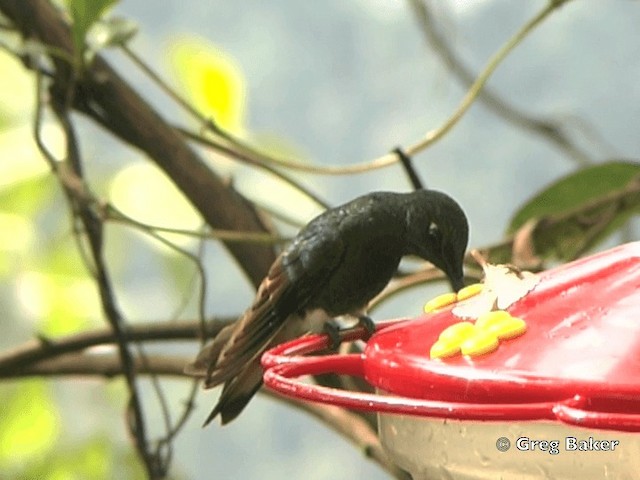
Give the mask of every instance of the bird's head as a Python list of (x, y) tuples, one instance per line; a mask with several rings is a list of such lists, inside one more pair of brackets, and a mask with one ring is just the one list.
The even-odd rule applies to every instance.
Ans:
[(416, 255), (432, 263), (446, 274), (455, 292), (463, 287), (463, 260), (467, 248), (469, 227), (466, 216), (459, 204), (446, 194), (431, 190), (418, 190), (407, 195), (406, 217), (407, 227), (407, 254)]

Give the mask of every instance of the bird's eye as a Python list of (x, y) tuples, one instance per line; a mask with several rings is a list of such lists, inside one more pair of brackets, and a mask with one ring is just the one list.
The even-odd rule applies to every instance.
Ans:
[(433, 222), (431, 222), (429, 226), (428, 232), (430, 236), (435, 237), (436, 237), (440, 235), (440, 230), (437, 224)]

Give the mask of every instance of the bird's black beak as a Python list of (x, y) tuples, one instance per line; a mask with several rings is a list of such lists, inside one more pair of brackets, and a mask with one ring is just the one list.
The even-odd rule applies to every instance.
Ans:
[(449, 278), (450, 284), (454, 292), (457, 292), (465, 286), (464, 283), (463, 276), (454, 276), (456, 277), (449, 276)]
[(447, 276), (449, 280), (451, 286), (454, 292), (457, 292), (465, 286), (464, 281), (464, 275), (462, 265), (452, 268), (447, 268)]

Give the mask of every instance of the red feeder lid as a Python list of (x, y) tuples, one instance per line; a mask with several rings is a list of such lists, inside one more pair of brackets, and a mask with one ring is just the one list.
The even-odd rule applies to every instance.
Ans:
[[(507, 309), (511, 315), (526, 320), (527, 332), (520, 337), (502, 342), (496, 351), (476, 357), (459, 356), (442, 359), (430, 359), (429, 350), (445, 328), (462, 320), (452, 313), (452, 307), (409, 321), (386, 323), (369, 341), (362, 355), (337, 355), (317, 357), (288, 357), (292, 353), (300, 354), (323, 348), (326, 344), (325, 336), (311, 336), (280, 346), (264, 355), (265, 384), (288, 395), (349, 407), (386, 412), (472, 420), (526, 420), (549, 419), (592, 428), (640, 431), (640, 242), (629, 244), (541, 273), (540, 281), (532, 291)], [(363, 375), (369, 383), (390, 395), (374, 395), (341, 391), (298, 382), (290, 377), (329, 372)]]

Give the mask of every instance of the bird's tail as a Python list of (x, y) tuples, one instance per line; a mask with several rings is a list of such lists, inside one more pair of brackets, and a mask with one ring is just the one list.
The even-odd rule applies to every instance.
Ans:
[(221, 394), (216, 404), (210, 414), (204, 422), (203, 427), (207, 425), (219, 415), (221, 418), (221, 424), (224, 425), (235, 419), (242, 411), (262, 385), (262, 380), (263, 372), (259, 358), (255, 359), (243, 369), (239, 375), (225, 383)]
[[(185, 374), (203, 378), (205, 389), (213, 388), (219, 385), (224, 384), (220, 397), (203, 426), (207, 425), (220, 414), (222, 425), (227, 424), (238, 416), (262, 385), (263, 370), (261, 364), (261, 354), (270, 346), (292, 338), (289, 334), (279, 335), (277, 339), (269, 338), (267, 343), (251, 350), (252, 356), (248, 357), (246, 363), (235, 361), (221, 367), (220, 363), (229, 344), (233, 342), (232, 336), (237, 333), (238, 324), (234, 323), (226, 327), (219, 332), (211, 343), (204, 347), (193, 362), (187, 365), (184, 370)], [(274, 336), (282, 329), (277, 329)]]
[[(221, 394), (217, 403), (203, 425), (207, 425), (220, 414), (222, 425), (228, 423), (237, 417), (262, 385), (262, 370), (259, 357), (246, 364), (238, 375), (226, 381)], [(213, 341), (202, 349), (194, 361), (185, 367), (184, 372), (189, 375), (205, 378), (205, 388), (212, 388), (216, 386), (207, 380), (218, 361), (220, 354), (232, 335), (236, 326), (234, 323), (222, 329), (216, 336)]]
[(213, 341), (203, 347), (193, 362), (186, 365), (184, 369), (185, 374), (197, 377), (206, 377), (212, 365), (215, 365), (223, 348), (230, 338), (234, 330), (235, 323), (226, 326), (217, 334)]
[(211, 343), (204, 347), (192, 364), (186, 366), (185, 373), (203, 378), (205, 388), (213, 388), (224, 383), (222, 392), (217, 404), (207, 419), (205, 425), (220, 414), (223, 424), (230, 422), (238, 415), (261, 386), (263, 373), (260, 361), (263, 352), (273, 346), (302, 335), (310, 331), (318, 331), (328, 318), (327, 314), (321, 309), (312, 310), (301, 316), (295, 312), (296, 303), (286, 276), (281, 266), (281, 261), (276, 261), (265, 279), (260, 286), (253, 304), (237, 322), (222, 329)]

